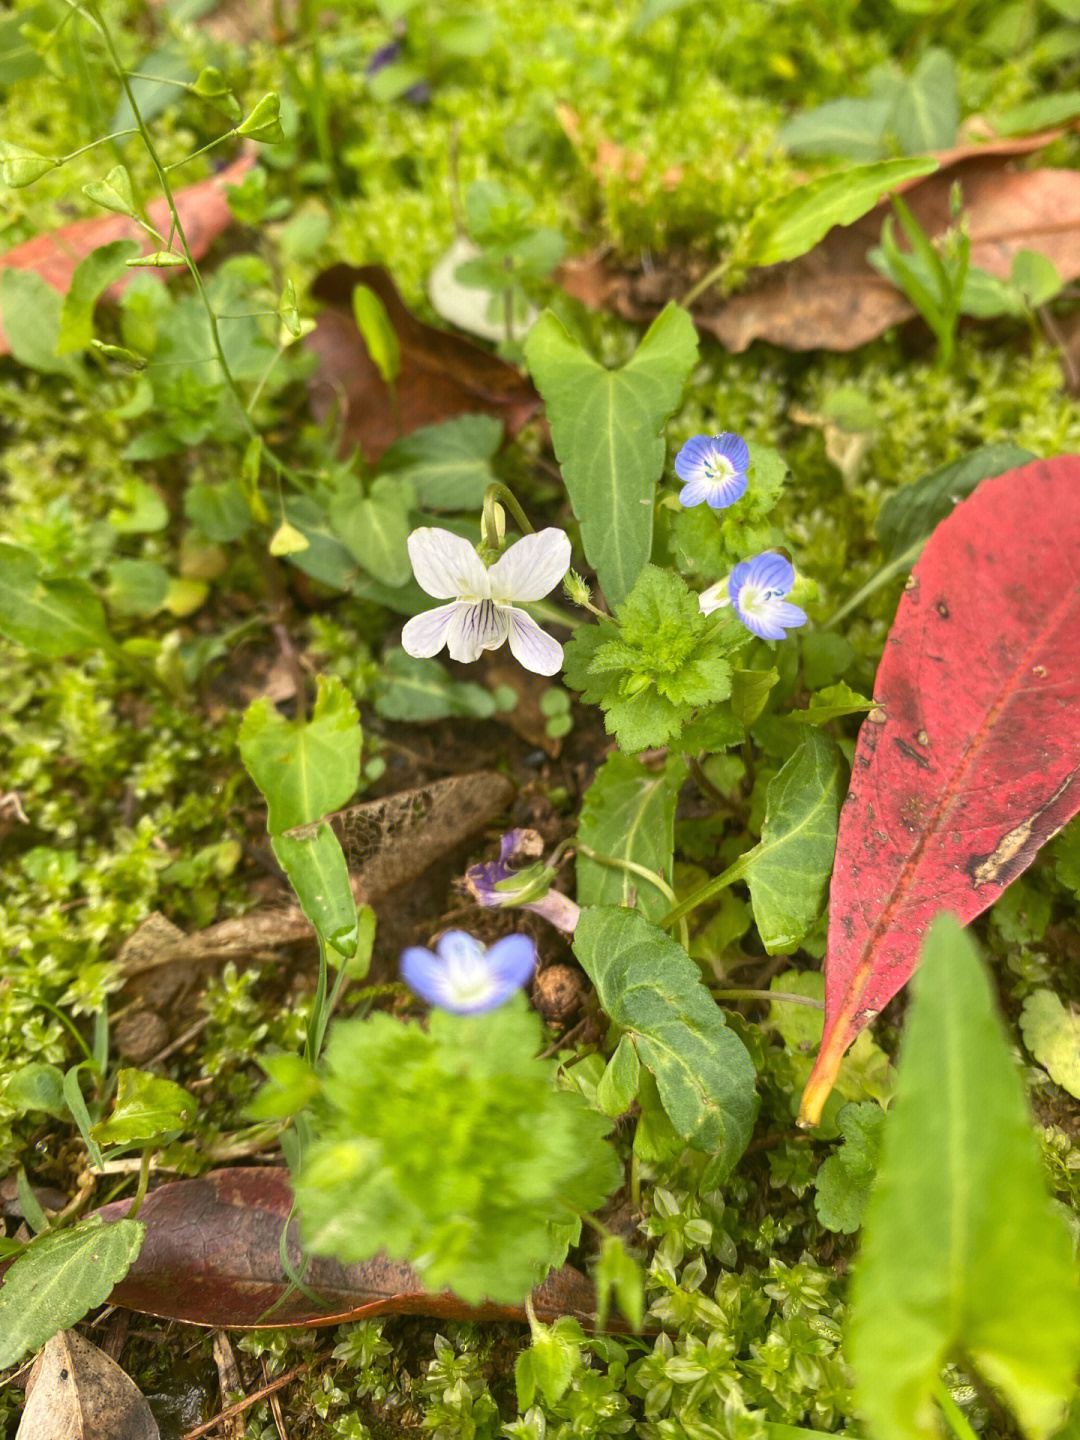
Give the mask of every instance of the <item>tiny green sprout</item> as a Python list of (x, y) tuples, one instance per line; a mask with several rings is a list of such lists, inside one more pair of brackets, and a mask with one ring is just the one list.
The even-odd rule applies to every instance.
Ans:
[(263, 97), (256, 105), (252, 111), (236, 128), (236, 134), (263, 144), (281, 144), (285, 138), (280, 119), (280, 97), (272, 92)]

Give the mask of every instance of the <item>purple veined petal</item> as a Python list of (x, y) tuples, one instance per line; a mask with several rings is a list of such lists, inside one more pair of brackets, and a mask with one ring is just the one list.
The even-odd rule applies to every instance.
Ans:
[(462, 537), (441, 528), (425, 527), (413, 531), (408, 538), (408, 551), (416, 581), (429, 594), (439, 599), (482, 598), (490, 594), (487, 571), (473, 546)]
[(785, 595), (793, 588), (795, 577), (794, 569), (790, 561), (777, 552), (765, 552), (737, 566), (732, 574), (732, 582), (736, 582), (736, 576), (739, 575), (738, 584), (752, 583), (765, 590), (778, 591)]
[(500, 997), (496, 1003), (500, 1003), (526, 984), (532, 975), (537, 963), (536, 947), (532, 939), (522, 934), (512, 934), (497, 941), (487, 952), (486, 961), (489, 970), (498, 985)]
[(400, 973), (406, 984), (428, 1004), (445, 1007), (447, 998), (447, 971), (443, 961), (426, 949), (418, 947), (410, 947), (403, 952), (400, 962)]
[(455, 601), (451, 604), (440, 606), (414, 617), (407, 622), (402, 630), (401, 643), (406, 653), (415, 658), (433, 658), (447, 642), (448, 633), (455, 614), (466, 602)]
[(571, 544), (567, 535), (559, 529), (552, 527), (535, 534), (525, 536), (510, 546), (488, 571), (490, 593), (495, 599), (506, 602), (535, 601), (544, 597), (558, 584), (569, 568), (572, 556)]
[(745, 494), (748, 486), (746, 473), (736, 472), (725, 479), (707, 482), (707, 492), (704, 497), (708, 505), (714, 509), (722, 509), (731, 506)]
[(735, 600), (735, 609), (741, 622), (753, 633), (763, 639), (781, 640), (786, 637), (787, 629), (805, 624), (808, 617), (799, 607), (776, 597), (764, 598), (764, 593), (752, 587), (744, 587), (742, 598), (745, 603)]
[(737, 472), (746, 472), (750, 462), (750, 456), (747, 444), (740, 436), (732, 432), (723, 432), (713, 438), (715, 451), (729, 460)]
[(538, 674), (548, 676), (557, 673), (563, 662), (563, 647), (544, 631), (525, 611), (512, 607), (506, 612), (509, 619), (509, 645), (512, 654), (524, 668)]
[(505, 609), (496, 605), (491, 599), (459, 604), (448, 628), (447, 645), (451, 658), (464, 663), (476, 662), (483, 650), (496, 648), (507, 639), (508, 623)]
[(731, 604), (731, 597), (727, 592), (728, 584), (726, 579), (715, 583), (699, 594), (698, 600), (701, 613), (707, 615), (718, 609)]
[(711, 483), (703, 477), (697, 477), (687, 482), (680, 493), (678, 502), (687, 509), (708, 500), (712, 487)]
[(693, 437), (681, 447), (675, 458), (674, 467), (675, 473), (683, 480), (689, 482), (705, 477), (705, 464), (713, 452), (713, 437), (702, 435)]

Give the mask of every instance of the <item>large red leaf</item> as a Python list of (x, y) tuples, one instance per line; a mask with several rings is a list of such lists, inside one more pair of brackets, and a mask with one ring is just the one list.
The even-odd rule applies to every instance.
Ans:
[(1080, 806), (1080, 456), (1038, 461), (983, 482), (933, 533), (902, 597), (873, 689), (878, 706), (860, 730), (849, 793), (842, 811), (831, 891), (826, 976), (826, 1017), (822, 1046), (802, 1100), (800, 1124), (816, 1124), (846, 1048), (913, 974), (924, 932), (938, 911), (949, 910), (965, 924), (993, 903)]
[[(286, 1295), (290, 1283), (280, 1264), (279, 1242), (293, 1202), (288, 1172), (282, 1168), (248, 1166), (211, 1172), (201, 1178), (165, 1184), (149, 1194), (138, 1215), (148, 1228), (142, 1248), (126, 1277), (112, 1291), (109, 1302), (163, 1318), (233, 1328), (327, 1325), (385, 1314), (407, 1313), (454, 1319), (526, 1321), (525, 1306), (486, 1305), (473, 1309), (450, 1294), (428, 1292), (408, 1265), (381, 1257), (345, 1268), (333, 1260), (312, 1256), (303, 1272), (303, 1285), (326, 1303), (321, 1307), (297, 1288), (270, 1314), (266, 1312)], [(568, 1265), (553, 1273), (532, 1294), (535, 1313), (545, 1321), (569, 1314), (591, 1329), (595, 1323), (596, 1295), (584, 1274)], [(288, 1256), (297, 1273), (303, 1264), (294, 1221), (290, 1226)], [(121, 1218), (130, 1207), (130, 1199), (109, 1204), (96, 1212), (108, 1221)], [(625, 1328), (616, 1315), (609, 1322), (609, 1329)]]

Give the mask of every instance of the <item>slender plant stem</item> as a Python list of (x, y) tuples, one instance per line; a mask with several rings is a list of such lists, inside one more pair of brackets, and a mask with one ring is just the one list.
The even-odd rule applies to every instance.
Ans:
[(142, 1153), (137, 1188), (126, 1218), (132, 1219), (136, 1217), (147, 1192), (152, 1154), (151, 1150), (147, 1149)]
[(958, 1440), (978, 1440), (978, 1436), (943, 1382), (939, 1377), (934, 1386), (934, 1395), (949, 1426)]
[(579, 853), (596, 863), (624, 870), (648, 881), (677, 907), (671, 913), (676, 915), (680, 931), (680, 941), (685, 949), (689, 952), (689, 935), (688, 928), (684, 920), (676, 914), (678, 907), (675, 893), (662, 876), (642, 865), (627, 859), (600, 854), (588, 846), (577, 843), (575, 847)]

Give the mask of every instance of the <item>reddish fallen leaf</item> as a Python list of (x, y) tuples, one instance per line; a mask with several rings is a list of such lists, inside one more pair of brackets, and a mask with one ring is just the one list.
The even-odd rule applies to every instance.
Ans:
[[(322, 273), (312, 285), (312, 296), (327, 306), (304, 343), (319, 359), (318, 369), (309, 384), (311, 407), (320, 423), (338, 412), (343, 428), (342, 453), (358, 445), (367, 462), (374, 464), (394, 440), (417, 429), (470, 413), (491, 414), (502, 420), (512, 437), (538, 409), (539, 397), (522, 372), (463, 337), (422, 323), (407, 309), (387, 272), (379, 266), (351, 267), (341, 263)], [(397, 407), (369, 354), (353, 317), (352, 293), (362, 283), (380, 297), (399, 341), (402, 368), (396, 385)]]
[[(41, 234), (0, 255), (0, 271), (7, 268), (33, 271), (59, 292), (66, 293), (77, 265), (96, 248), (120, 239), (136, 240), (146, 255), (156, 248), (142, 229), (129, 217), (107, 213), (75, 222), (61, 229)], [(254, 153), (244, 153), (221, 172), (175, 193), (177, 208), (192, 255), (197, 261), (206, 254), (215, 239), (234, 222), (224, 194), (227, 187), (238, 183), (254, 163)], [(161, 197), (146, 208), (151, 222), (168, 240), (171, 221), (166, 200)], [(10, 353), (6, 336), (0, 327), (0, 354)], [(123, 278), (107, 292), (113, 296), (128, 282)], [(160, 277), (176, 273), (173, 269), (150, 271)], [(181, 252), (175, 238), (170, 247), (176, 254)]]
[[(838, 351), (855, 349), (917, 313), (905, 296), (867, 262), (867, 253), (880, 242), (882, 223), (892, 210), (887, 199), (850, 227), (834, 227), (816, 248), (796, 261), (752, 271), (745, 289), (721, 302), (702, 301), (692, 311), (695, 323), (737, 354), (759, 338), (795, 352), (820, 348)], [(941, 235), (950, 223), (949, 195), (954, 184), (960, 183), (972, 246), (971, 263), (1006, 280), (1015, 254), (1022, 249), (1038, 250), (1054, 261), (1066, 282), (1080, 276), (1080, 173), (1049, 168), (1026, 172), (1010, 167), (1014, 159), (1047, 144), (1052, 134), (961, 147), (939, 154), (939, 170), (898, 186), (923, 229), (931, 236)], [(635, 321), (651, 320), (668, 301), (684, 295), (699, 274), (658, 260), (647, 275), (633, 275), (613, 267), (599, 254), (566, 263), (558, 275), (567, 292), (595, 308), (610, 308)]]
[[(289, 1282), (280, 1265), (279, 1240), (293, 1200), (287, 1170), (271, 1167), (240, 1167), (207, 1173), (203, 1178), (169, 1183), (150, 1193), (138, 1215), (148, 1228), (143, 1247), (124, 1280), (112, 1292), (109, 1302), (160, 1317), (228, 1328), (258, 1328), (297, 1325), (322, 1326), (387, 1314), (418, 1314), (455, 1319), (526, 1321), (525, 1306), (486, 1305), (473, 1309), (451, 1295), (428, 1293), (409, 1266), (381, 1258), (346, 1268), (327, 1258), (312, 1257), (303, 1273), (304, 1286), (326, 1301), (322, 1309), (298, 1289), (270, 1314), (265, 1313), (285, 1295)], [(551, 1274), (531, 1296), (537, 1316), (546, 1321), (569, 1314), (591, 1329), (595, 1325), (596, 1297), (592, 1284), (569, 1264)], [(129, 1199), (105, 1206), (97, 1212), (107, 1221), (121, 1218), (130, 1207)], [(302, 1258), (293, 1221), (287, 1250), (291, 1265), (299, 1272)], [(617, 1316), (608, 1328), (620, 1328)]]
[(830, 900), (824, 1037), (801, 1103), (800, 1124), (816, 1124), (846, 1048), (916, 970), (922, 937), (935, 915), (948, 909), (964, 924), (986, 909), (1032, 861), (1040, 847), (1080, 809), (1080, 680), (1076, 637), (1080, 624), (1080, 456), (1035, 462), (986, 481), (935, 530), (906, 586), (873, 688), (878, 707), (860, 729), (849, 793), (842, 810)]

